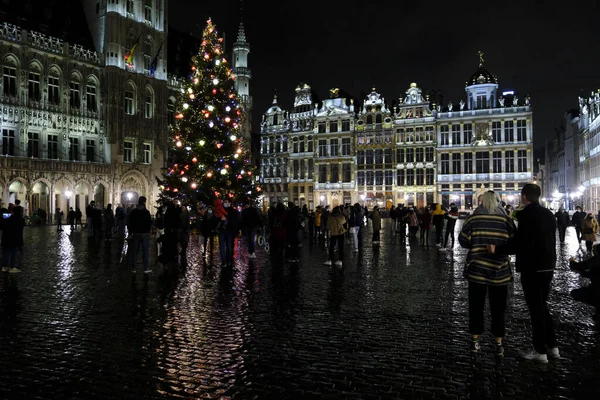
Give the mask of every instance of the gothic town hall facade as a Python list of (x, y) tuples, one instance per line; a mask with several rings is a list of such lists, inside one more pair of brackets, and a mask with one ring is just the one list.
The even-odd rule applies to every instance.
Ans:
[(513, 91), (499, 92), (497, 78), (484, 68), (481, 52), (479, 67), (466, 83), (466, 99), (457, 104), (437, 105), (413, 82), (392, 108), (375, 89), (358, 105), (335, 89), (330, 90), (329, 98), (321, 102), (313, 102), (313, 91), (307, 83), (296, 87), (293, 109), (283, 110), (275, 97), (271, 106), (261, 118), (261, 182), (263, 191), (262, 204), (265, 208), (278, 202), (292, 201), (299, 205), (305, 204), (311, 209), (319, 205), (334, 205), (357, 202), (369, 206), (389, 207), (394, 204), (411, 204), (419, 207), (436, 202), (444, 204), (455, 203), (461, 210), (476, 207), (475, 193), (482, 187), (493, 189), (509, 204), (518, 204), (520, 189), (524, 183), (533, 182), (533, 137), (532, 116), (529, 95), (521, 99)]
[[(170, 126), (174, 121), (175, 101), (181, 86), (181, 79), (175, 76), (187, 74), (191, 55), (197, 50), (200, 41), (186, 34), (181, 34), (180, 44), (167, 27), (168, 0), (64, 0), (57, 6), (55, 2), (4, 0), (0, 26), (0, 134), (0, 199), (6, 204), (20, 200), (28, 215), (39, 209), (45, 210), (50, 219), (58, 207), (66, 213), (69, 207), (84, 209), (93, 199), (100, 208), (109, 204), (136, 204), (139, 196), (147, 196), (149, 205), (155, 205), (158, 197), (157, 177), (164, 165)], [(242, 101), (247, 108), (252, 108), (248, 85), (250, 74), (247, 64), (248, 45), (241, 25), (237, 40), (234, 44), (234, 67), (240, 77)], [(183, 67), (173, 75), (167, 71), (167, 45), (176, 44), (169, 51), (169, 60), (174, 59)]]

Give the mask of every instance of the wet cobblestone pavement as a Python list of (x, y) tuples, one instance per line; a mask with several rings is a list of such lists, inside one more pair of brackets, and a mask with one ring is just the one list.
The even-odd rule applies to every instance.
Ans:
[(438, 398), (442, 399), (593, 398), (599, 394), (600, 331), (592, 318), (593, 308), (570, 299), (569, 291), (587, 281), (568, 269), (568, 257), (576, 253), (576, 244), (570, 231), (569, 244), (562, 251), (551, 299), (563, 358), (541, 367), (518, 358), (518, 352), (530, 348), (530, 324), (518, 278), (511, 287), (507, 315), (506, 355), (499, 364), (493, 359), (491, 335), (486, 334), (481, 359), (473, 365), (468, 349), (466, 281), (461, 277), (465, 251), (456, 247), (454, 255), (419, 246), (403, 247), (385, 224), (380, 247), (365, 242), (356, 257), (347, 252), (344, 268), (323, 266), (326, 255), (324, 245), (304, 242), (299, 266), (273, 261), (260, 250), (257, 259), (249, 260), (243, 248), (232, 271), (221, 270), (216, 259), (204, 263), (194, 242), (190, 247), (187, 267), (171, 278), (157, 274), (132, 273), (128, 264), (119, 264), (122, 254), (120, 242), (89, 241), (83, 232), (57, 234), (53, 228), (26, 228), (26, 250), (23, 256), (22, 274), (0, 276), (0, 398), (45, 399), (141, 398), (308, 399), (391, 399)]

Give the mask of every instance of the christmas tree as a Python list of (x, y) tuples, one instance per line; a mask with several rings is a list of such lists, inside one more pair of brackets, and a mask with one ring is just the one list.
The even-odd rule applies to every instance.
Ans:
[(240, 132), (243, 113), (238, 96), (234, 88), (234, 76), (223, 54), (223, 38), (219, 37), (216, 28), (209, 18), (206, 26), (199, 51), (192, 59), (191, 75), (181, 90), (181, 95), (176, 108), (175, 123), (167, 168), (159, 182), (161, 189), (161, 198), (186, 202), (194, 204), (198, 202), (211, 205), (216, 198), (226, 199), (232, 202), (239, 202), (256, 199), (260, 188), (254, 185), (255, 176), (250, 164), (249, 143), (245, 144)]

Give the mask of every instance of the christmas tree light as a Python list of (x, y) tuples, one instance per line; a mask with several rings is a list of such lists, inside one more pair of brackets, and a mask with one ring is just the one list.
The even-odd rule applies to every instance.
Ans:
[(177, 107), (176, 118), (169, 154), (169, 161), (162, 178), (157, 178), (161, 189), (161, 198), (196, 203), (212, 204), (215, 197), (224, 198), (236, 202), (255, 199), (261, 190), (254, 183), (248, 148), (240, 133), (241, 121), (243, 113), (238, 96), (234, 88), (234, 77), (223, 54), (222, 41), (210, 18), (203, 33), (203, 38), (199, 51), (192, 59), (191, 74), (181, 93)]

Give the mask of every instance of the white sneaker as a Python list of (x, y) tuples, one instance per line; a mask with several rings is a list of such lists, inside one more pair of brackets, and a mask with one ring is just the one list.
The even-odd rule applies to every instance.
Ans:
[(441, 247), (437, 250), (440, 252), (446, 252), (446, 248), (442, 247)]
[(330, 260), (328, 260), (324, 262), (324, 266), (325, 265), (329, 266), (332, 265), (332, 261)]
[(2, 272), (8, 272), (9, 270), (9, 268), (7, 267), (3, 267), (2, 270)]
[(545, 364), (548, 363), (548, 358), (546, 354), (541, 354), (537, 352), (534, 350), (530, 351), (532, 352), (524, 353), (523, 352), (522, 357), (528, 360), (536, 362)]
[(342, 266), (343, 264), (343, 262), (338, 260), (338, 261), (335, 262), (335, 265), (338, 266)]
[(552, 348), (548, 348), (547, 351), (547, 357), (555, 359), (559, 359), (560, 357), (560, 355), (558, 347), (554, 347)]
[(255, 253), (251, 253), (247, 256), (249, 257), (247, 258), (254, 259), (256, 258), (256, 254)]
[(19, 269), (15, 268), (12, 268), (7, 271), (10, 273), (18, 273), (23, 272)]

